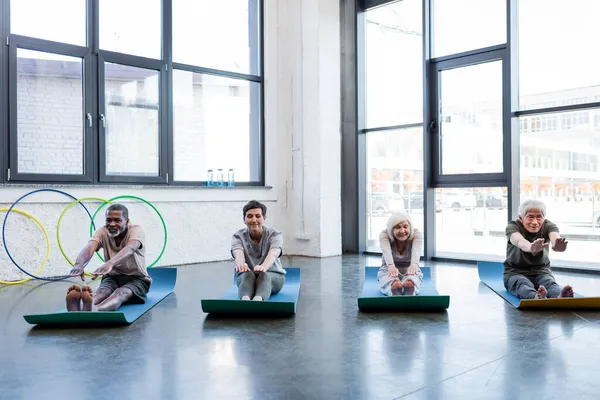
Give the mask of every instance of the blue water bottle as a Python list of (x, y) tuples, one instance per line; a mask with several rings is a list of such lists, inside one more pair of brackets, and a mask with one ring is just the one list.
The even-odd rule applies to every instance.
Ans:
[(234, 170), (230, 168), (228, 171), (228, 186), (231, 187), (235, 186), (234, 174)]
[(214, 179), (213, 175), (213, 171), (212, 169), (208, 169), (207, 174), (207, 186), (214, 186), (214, 182), (213, 179)]
[(219, 168), (217, 171), (217, 186), (221, 187), (224, 186), (224, 176), (223, 169)]

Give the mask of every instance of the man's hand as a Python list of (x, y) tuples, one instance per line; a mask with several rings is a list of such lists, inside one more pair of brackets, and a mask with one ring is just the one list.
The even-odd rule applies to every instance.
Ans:
[(549, 246), (549, 243), (545, 243), (544, 239), (543, 238), (539, 238), (537, 239), (531, 243), (530, 252), (533, 253), (537, 253), (543, 250), (543, 248)]
[(397, 277), (399, 274), (399, 270), (394, 266), (396, 265), (388, 265), (388, 276), (391, 277)]
[(84, 281), (85, 281), (84, 271), (84, 267), (80, 266), (73, 266), (73, 267), (69, 273), (69, 276), (74, 277), (80, 276), (83, 282)]
[(555, 243), (551, 250), (553, 250), (557, 252), (563, 252), (566, 250), (568, 242), (565, 238), (560, 237), (555, 240)]
[(114, 266), (110, 261), (103, 264), (97, 269), (92, 273), (92, 280), (94, 280), (99, 276), (108, 274), (113, 268)]
[(245, 272), (250, 270), (247, 264), (248, 263), (242, 262), (244, 263), (237, 264), (236, 267), (236, 272), (241, 273)]
[(261, 264), (258, 265), (254, 267), (254, 272), (267, 272), (267, 268), (266, 268)]
[(406, 276), (407, 275), (417, 275), (420, 271), (419, 264), (417, 263), (411, 263), (411, 264), (407, 270)]

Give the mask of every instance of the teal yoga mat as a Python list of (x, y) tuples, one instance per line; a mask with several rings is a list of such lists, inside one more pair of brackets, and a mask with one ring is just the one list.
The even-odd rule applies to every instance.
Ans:
[(266, 301), (257, 301), (239, 300), (234, 276), (234, 283), (222, 297), (218, 299), (201, 299), (202, 308), (205, 313), (214, 314), (247, 315), (258, 315), (262, 314), (267, 315), (286, 315), (295, 314), (300, 290), (300, 268), (286, 268), (286, 279), (282, 289), (280, 292), (272, 296)]
[(152, 277), (153, 281), (145, 303), (143, 304), (128, 304), (121, 306), (117, 311), (99, 312), (91, 312), (85, 311), (73, 312), (69, 312), (63, 309), (55, 313), (43, 314), (36, 314), (24, 315), (24, 319), (29, 323), (35, 325), (103, 325), (130, 324), (136, 320), (170, 294), (172, 293), (175, 286), (177, 275), (177, 269), (173, 268), (149, 268), (148, 273)]
[(503, 280), (504, 267), (503, 263), (495, 262), (478, 262), (478, 271), (480, 280), (487, 286), (505, 300), (517, 309), (600, 309), (600, 297), (585, 297), (575, 292), (575, 297), (571, 298), (525, 299), (520, 299), (506, 290)]
[(365, 277), (362, 294), (358, 299), (358, 306), (360, 310), (367, 311), (376, 311), (380, 310), (395, 311), (438, 310), (448, 309), (451, 298), (447, 295), (440, 295), (431, 279), (430, 267), (420, 267), (423, 274), (423, 282), (421, 286), (419, 294), (414, 296), (387, 296), (380, 292), (377, 274), (380, 267), (371, 267), (367, 266), (365, 269)]

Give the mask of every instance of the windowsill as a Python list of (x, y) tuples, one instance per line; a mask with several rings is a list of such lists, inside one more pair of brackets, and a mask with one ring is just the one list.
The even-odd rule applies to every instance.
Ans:
[[(260, 201), (278, 201), (277, 191), (272, 186), (246, 186), (218, 187), (179, 185), (109, 184), (103, 185), (88, 185), (62, 183), (54, 184), (12, 183), (0, 184), (0, 203), (12, 203), (27, 192), (44, 188), (55, 189), (67, 192), (76, 198), (91, 197), (96, 197), (108, 199), (122, 195), (133, 195), (141, 197), (151, 202), (244, 202), (252, 199)], [(23, 203), (68, 203), (72, 201), (69, 197), (50, 192), (44, 192), (24, 198)], [(136, 200), (124, 199), (121, 202), (130, 202)]]

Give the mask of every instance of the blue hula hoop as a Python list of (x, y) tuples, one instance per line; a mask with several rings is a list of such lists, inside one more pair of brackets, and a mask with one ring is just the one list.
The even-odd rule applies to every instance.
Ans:
[[(21, 268), (17, 262), (15, 261), (10, 252), (7, 245), (5, 232), (7, 219), (13, 208), (24, 198), (36, 193), (41, 192), (53, 192), (57, 193), (62, 194), (74, 200), (79, 200), (72, 195), (60, 190), (47, 188), (42, 189), (37, 189), (25, 194), (13, 203), (8, 210), (5, 215), (2, 227), (2, 237), (4, 248), (8, 256), (14, 265), (22, 272), (31, 277), (39, 280), (48, 281), (58, 281), (70, 278), (70, 276), (68, 275), (58, 278), (46, 278), (40, 277), (33, 275)], [(78, 203), (82, 206), (92, 221), (92, 226), (94, 223), (91, 214), (87, 208), (82, 202)]]

